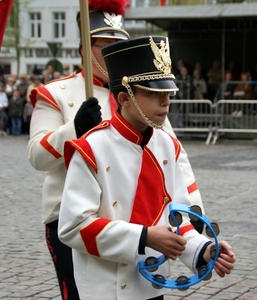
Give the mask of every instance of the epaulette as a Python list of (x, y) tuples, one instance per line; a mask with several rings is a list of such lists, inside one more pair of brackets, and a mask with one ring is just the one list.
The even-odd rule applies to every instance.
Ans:
[(90, 130), (85, 133), (82, 137), (85, 138), (90, 134), (95, 131), (103, 129), (109, 127), (111, 124), (112, 123), (108, 120), (104, 120)]
[(110, 121), (102, 121), (101, 123), (90, 130), (77, 140), (70, 140), (65, 142), (64, 149), (64, 156), (66, 168), (68, 168), (70, 161), (75, 150), (77, 150), (82, 156), (91, 166), (95, 171), (97, 174), (97, 167), (95, 159), (94, 154), (89, 143), (88, 142), (85, 138), (90, 134), (93, 132), (109, 127), (111, 123)]
[(33, 106), (34, 108), (37, 100), (37, 95), (38, 95), (51, 104), (58, 110), (60, 110), (55, 100), (50, 93), (45, 87), (46, 86), (54, 82), (61, 81), (74, 77), (77, 73), (77, 71), (74, 71), (74, 72), (67, 76), (54, 80), (50, 81), (45, 84), (34, 88), (31, 92), (29, 96), (31, 103)]

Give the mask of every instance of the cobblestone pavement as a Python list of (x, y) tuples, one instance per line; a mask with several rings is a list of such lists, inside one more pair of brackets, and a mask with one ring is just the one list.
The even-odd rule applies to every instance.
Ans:
[[(164, 300), (191, 299), (195, 300), (210, 299), (257, 299), (257, 236), (257, 141), (223, 140), (217, 141), (216, 145), (206, 146), (202, 140), (182, 140), (183, 144), (189, 155), (205, 205), (205, 214), (213, 221), (218, 221), (221, 231), (219, 239), (226, 239), (234, 248), (237, 258), (236, 268), (230, 276), (220, 279), (214, 272), (210, 280), (199, 283), (186, 291), (168, 290)], [(41, 222), (41, 191), (44, 174), (33, 169), (27, 160), (26, 155), (27, 136), (7, 136), (0, 138), (0, 286), (0, 299), (12, 300), (17, 299), (42, 299), (61, 300), (54, 269), (44, 239), (44, 227)], [(179, 275), (186, 275), (186, 271), (179, 261), (171, 264), (171, 271), (175, 278)]]

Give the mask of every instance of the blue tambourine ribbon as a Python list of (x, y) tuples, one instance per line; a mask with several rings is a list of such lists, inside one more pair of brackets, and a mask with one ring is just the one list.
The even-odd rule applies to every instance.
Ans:
[[(206, 226), (206, 233), (208, 229), (208, 236), (210, 236), (214, 239), (215, 247), (211, 256), (212, 258), (208, 263), (200, 268), (197, 273), (189, 277), (184, 276), (180, 276), (176, 279), (172, 279), (166, 278), (160, 274), (154, 273), (158, 268), (162, 264), (168, 259), (166, 256), (162, 255), (156, 258), (154, 257), (150, 257), (145, 260), (141, 260), (138, 264), (139, 271), (142, 276), (152, 283), (153, 287), (158, 289), (163, 288), (185, 290), (203, 280), (207, 280), (211, 278), (211, 273), (218, 258), (219, 254), (219, 246), (217, 238), (217, 234), (213, 228), (213, 225), (205, 215), (201, 213), (201, 209), (197, 206), (193, 206), (192, 207), (182, 204), (175, 204), (170, 204), (170, 217), (174, 223), (177, 228), (177, 234), (180, 234), (179, 224), (180, 224), (177, 218), (177, 213), (180, 212), (187, 213), (189, 216), (194, 217), (203, 222)], [(194, 211), (194, 207), (197, 207), (200, 211), (200, 213)]]

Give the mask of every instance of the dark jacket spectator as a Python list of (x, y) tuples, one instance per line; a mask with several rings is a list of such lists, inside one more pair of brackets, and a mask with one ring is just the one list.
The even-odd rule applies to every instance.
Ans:
[(253, 87), (251, 83), (250, 82), (251, 78), (250, 77), (249, 72), (242, 72), (241, 75), (241, 83), (240, 83), (235, 87), (234, 92), (234, 99), (247, 100), (251, 100), (253, 96)]
[(18, 90), (14, 90), (9, 100), (8, 113), (9, 117), (11, 121), (11, 130), (12, 134), (16, 135), (20, 135), (22, 132), (22, 123), (23, 109), (24, 103), (23, 105), (23, 100), (20, 98)]

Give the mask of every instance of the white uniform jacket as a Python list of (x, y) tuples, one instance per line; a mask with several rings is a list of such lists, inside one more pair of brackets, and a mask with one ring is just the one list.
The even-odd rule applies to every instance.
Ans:
[[(168, 224), (169, 208), (170, 201), (191, 205), (186, 185), (177, 159), (180, 151), (180, 145), (177, 140), (173, 138), (163, 131), (153, 129), (151, 138), (143, 150), (140, 144), (143, 137), (121, 117), (120, 113), (116, 113), (110, 121), (104, 121), (81, 138), (77, 140), (66, 142), (65, 149), (65, 158), (68, 169), (63, 195), (59, 219), (59, 239), (73, 249), (73, 257), (75, 278), (81, 299), (130, 300), (139, 300), (153, 298), (166, 292), (156, 289), (143, 277), (138, 273), (137, 262), (149, 256), (157, 257), (162, 254), (151, 249), (146, 247), (146, 255), (137, 255), (142, 226), (153, 226), (157, 224)], [(187, 240), (187, 246), (180, 259), (194, 272), (199, 251), (208, 239), (195, 231), (186, 216), (185, 221), (181, 227), (181, 232)], [(169, 276), (169, 262), (165, 262), (157, 271), (165, 276)]]
[[(59, 215), (59, 210), (66, 173), (66, 169), (63, 157), (63, 149), (65, 141), (71, 139), (76, 139), (76, 134), (74, 124), (74, 118), (76, 113), (85, 99), (85, 85), (84, 78), (82, 73), (77, 74), (73, 73), (72, 75), (39, 87), (33, 90), (31, 96), (31, 102), (35, 107), (33, 111), (30, 128), (30, 138), (27, 149), (27, 154), (30, 162), (35, 169), (42, 171), (46, 171), (46, 176), (44, 182), (42, 198), (43, 198), (42, 209), (43, 223), (49, 223), (58, 219)], [(110, 99), (110, 94), (108, 89), (102, 86), (100, 82), (94, 79), (94, 95), (99, 101), (101, 108), (102, 118), (109, 119), (116, 110), (116, 103), (114, 99)]]
[[(42, 196), (42, 218), (44, 223), (49, 223), (58, 219), (61, 199), (66, 173), (63, 156), (63, 148), (65, 140), (75, 139), (76, 135), (73, 121), (76, 113), (85, 99), (85, 85), (83, 71), (78, 74), (74, 73), (69, 76), (36, 88), (32, 92), (30, 98), (34, 108), (31, 121), (30, 130), (30, 138), (27, 149), (28, 158), (32, 166), (37, 170), (46, 172), (46, 176), (44, 182)], [(99, 101), (103, 119), (110, 119), (117, 107), (114, 99), (110, 94), (108, 89), (104, 87), (100, 81), (94, 78), (94, 95)], [(188, 191), (191, 196), (192, 203), (202, 207), (202, 200), (186, 153), (182, 147), (179, 161), (187, 183)], [(175, 135), (168, 120), (164, 129), (170, 134)]]

